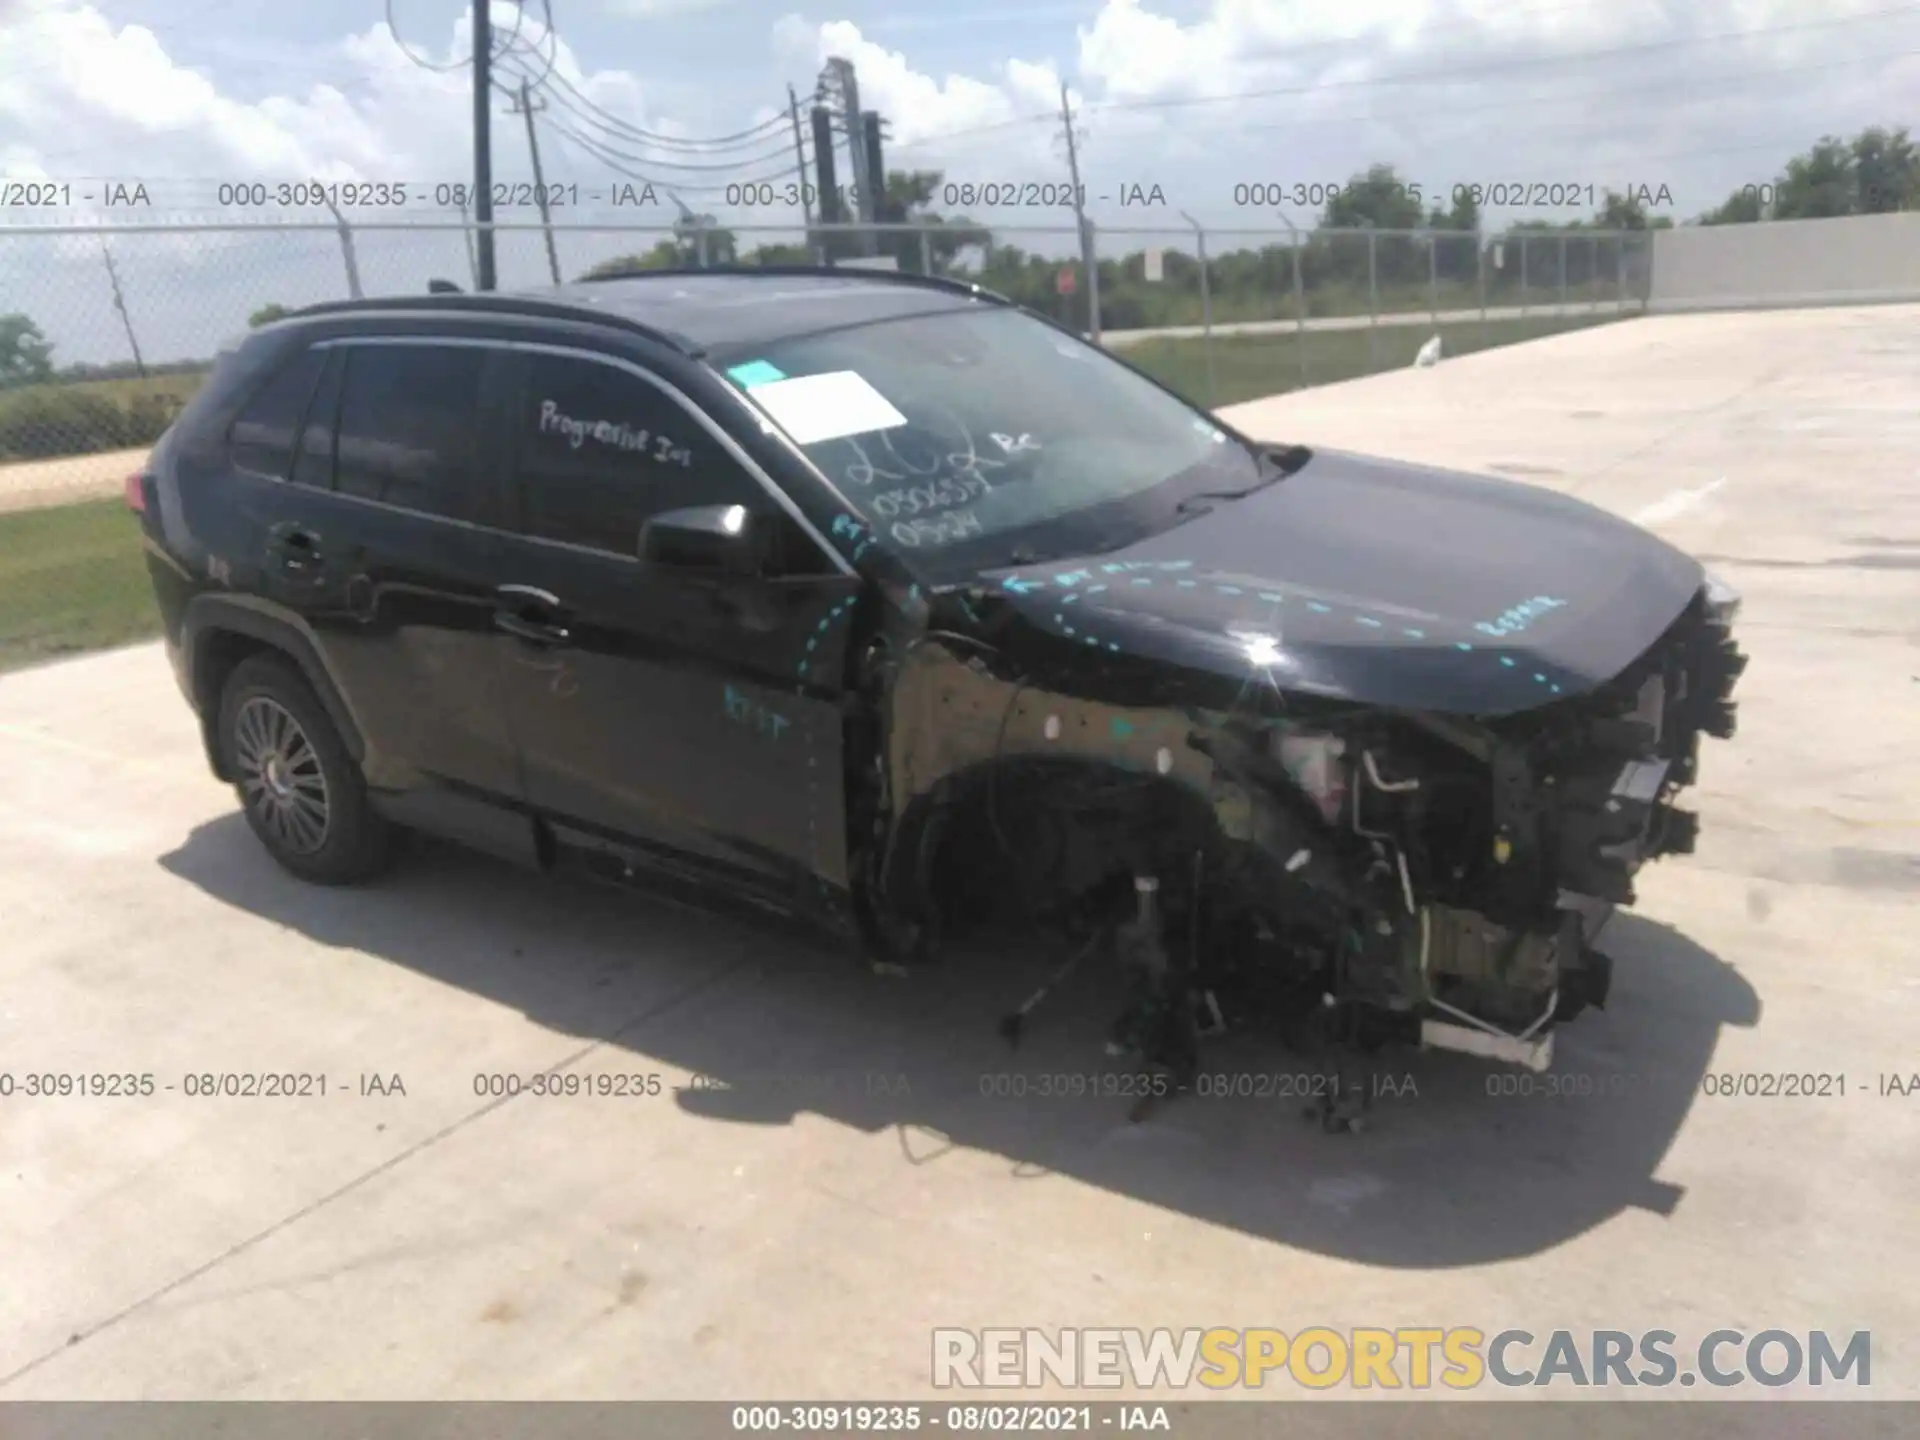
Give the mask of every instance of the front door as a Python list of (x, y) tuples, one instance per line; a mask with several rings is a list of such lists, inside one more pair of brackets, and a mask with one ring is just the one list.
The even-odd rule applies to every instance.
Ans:
[(695, 505), (742, 505), (766, 525), (792, 526), (742, 450), (648, 369), (610, 356), (528, 349), (520, 352), (513, 414), (513, 510), (500, 571), (499, 625), (511, 639), (503, 664), (509, 723), (520, 751), (528, 800), (568, 838), (622, 842), (645, 858), (762, 888), (786, 900), (804, 899), (819, 882), (846, 882), (842, 712), (847, 622), (858, 584), (795, 527), (785, 530), (778, 571), (744, 584), (661, 569), (639, 559), (640, 528), (654, 514)]

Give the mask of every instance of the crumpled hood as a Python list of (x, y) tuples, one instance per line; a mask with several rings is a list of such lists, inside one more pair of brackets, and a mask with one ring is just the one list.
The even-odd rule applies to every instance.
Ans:
[(1241, 500), (1216, 502), (1211, 512), (1117, 552), (988, 573), (983, 579), (1035, 625), (1086, 645), (1318, 694), (1398, 708), (1490, 715), (1512, 713), (1592, 689), (1619, 673), (1658, 639), (1705, 581), (1700, 564), (1645, 530), (1596, 507), (1532, 485), (1330, 451), (1317, 451), (1305, 468)]

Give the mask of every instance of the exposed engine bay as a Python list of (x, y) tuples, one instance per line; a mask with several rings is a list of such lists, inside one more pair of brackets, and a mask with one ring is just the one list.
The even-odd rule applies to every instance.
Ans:
[(1700, 737), (1734, 734), (1733, 690), (1746, 662), (1730, 634), (1739, 599), (1711, 579), (1639, 658), (1599, 687), (1491, 716), (1378, 706), (1290, 688), (1256, 665), (1235, 691), (1211, 676), (1100, 649), (1073, 656), (1027, 626), (997, 625), (989, 596), (938, 596), (915, 632), (873, 638), (863, 678), (872, 733), (849, 749), (854, 892), (882, 952), (895, 964), (924, 960), (964, 920), (991, 914), (1112, 949), (1129, 979), (1110, 1047), (1186, 1083), (1208, 1034), (1276, 1015), (1312, 1011), (1346, 1043), (1365, 1050), (1400, 1041), (1542, 1070), (1551, 1065), (1555, 1027), (1607, 1002), (1612, 963), (1593, 943), (1598, 921), (1635, 899), (1634, 875), (1648, 861), (1693, 850), (1698, 820), (1676, 801), (1698, 776)]

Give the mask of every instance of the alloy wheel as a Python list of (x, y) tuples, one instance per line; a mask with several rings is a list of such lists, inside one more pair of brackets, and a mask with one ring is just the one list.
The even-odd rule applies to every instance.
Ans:
[(288, 709), (268, 696), (254, 695), (243, 703), (235, 719), (235, 763), (246, 804), (280, 843), (293, 853), (311, 854), (319, 850), (327, 838), (330, 814), (329, 791), (320, 760), (308, 736)]

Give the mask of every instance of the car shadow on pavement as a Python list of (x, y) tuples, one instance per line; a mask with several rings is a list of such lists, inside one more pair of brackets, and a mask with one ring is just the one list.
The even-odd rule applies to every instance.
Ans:
[[(542, 1028), (601, 1044), (573, 1062), (578, 1069), (662, 1070), (706, 1077), (712, 1088), (681, 1088), (680, 1108), (720, 1124), (786, 1124), (804, 1110), (870, 1133), (897, 1131), (900, 1165), (931, 1166), (957, 1146), (1006, 1158), (1019, 1178), (1058, 1175), (1282, 1244), (1370, 1264), (1429, 1269), (1515, 1259), (1560, 1244), (1632, 1207), (1670, 1215), (1686, 1196), (1656, 1176), (1699, 1091), (1722, 1026), (1756, 1024), (1761, 1002), (1733, 967), (1669, 927), (1632, 914), (1616, 915), (1600, 939), (1616, 965), (1608, 1010), (1588, 1012), (1559, 1032), (1553, 1070), (1538, 1076), (1456, 1055), (1387, 1050), (1362, 1059), (1247, 1031), (1206, 1041), (1202, 1093), (1156, 1103), (1141, 1120), (1101, 1042), (1121, 1000), (1110, 962), (1088, 960), (1030, 1019), (1017, 1050), (1000, 1037), (997, 1024), (1065, 957), (1032, 944), (974, 942), (909, 978), (873, 976), (843, 952), (776, 926), (681, 909), (646, 895), (523, 873), (487, 858), (423, 841), (383, 883), (344, 891), (307, 886), (276, 869), (236, 813), (199, 826), (161, 865), (214, 898), (330, 946), (364, 952), (524, 1014)], [(1374, 1095), (1363, 1134), (1330, 1134), (1303, 1113), (1336, 1064)], [(551, 1064), (582, 1049), (556, 1044)]]

